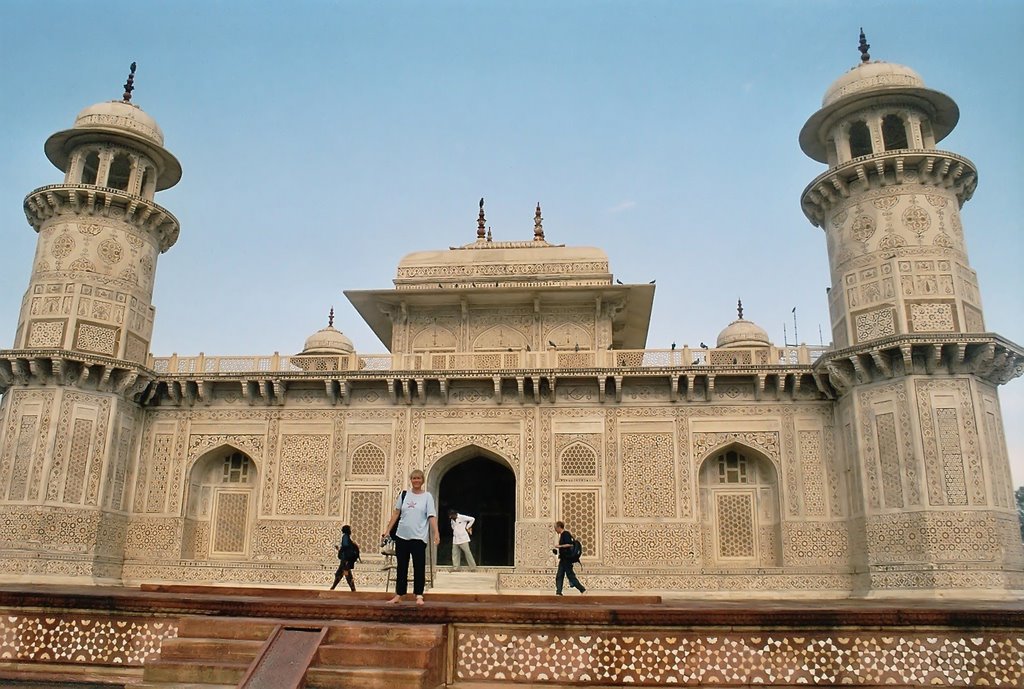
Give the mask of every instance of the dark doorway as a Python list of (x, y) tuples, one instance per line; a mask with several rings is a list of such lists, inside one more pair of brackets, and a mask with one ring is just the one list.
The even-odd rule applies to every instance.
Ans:
[(452, 533), (447, 511), (452, 509), (475, 518), (470, 546), (477, 564), (481, 566), (512, 566), (514, 562), (515, 496), (515, 477), (511, 469), (498, 462), (482, 456), (477, 456), (458, 464), (447, 471), (441, 479), (439, 487), (439, 523), (441, 543), (438, 547), (437, 564), (444, 566), (451, 564), (451, 545)]

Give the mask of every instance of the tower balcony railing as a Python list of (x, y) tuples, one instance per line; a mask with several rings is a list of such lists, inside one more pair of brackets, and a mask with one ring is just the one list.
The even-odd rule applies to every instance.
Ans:
[(488, 371), (513, 370), (651, 369), (694, 367), (784, 367), (811, 364), (831, 348), (804, 344), (798, 346), (737, 348), (689, 348), (626, 350), (585, 350), (567, 349), (458, 352), (422, 352), (407, 354), (287, 355), (280, 354), (245, 356), (190, 356), (150, 357), (149, 367), (158, 374), (179, 375), (286, 373), (378, 372), (387, 371)]
[(969, 159), (954, 153), (932, 149), (899, 149), (880, 153), (864, 155), (830, 169), (815, 178), (805, 189), (801, 197), (802, 209), (812, 224), (821, 227), (832, 208), (855, 192), (910, 183), (953, 189), (961, 206), (971, 198), (977, 184), (977, 170)]

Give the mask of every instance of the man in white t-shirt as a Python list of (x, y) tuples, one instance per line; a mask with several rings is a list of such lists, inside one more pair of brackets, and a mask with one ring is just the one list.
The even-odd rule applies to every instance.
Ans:
[(475, 571), (476, 564), (470, 548), (471, 530), (475, 521), (474, 517), (461, 514), (454, 510), (450, 510), (449, 515), (453, 532), (452, 551), (452, 562), (454, 571), (459, 571), (461, 567), (461, 555), (464, 554), (470, 571)]

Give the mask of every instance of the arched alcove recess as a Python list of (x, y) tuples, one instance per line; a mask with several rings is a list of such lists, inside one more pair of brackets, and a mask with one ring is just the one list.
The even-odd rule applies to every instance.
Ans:
[(451, 564), (451, 527), (447, 515), (449, 508), (471, 516), (477, 520), (473, 528), (471, 549), (479, 566), (513, 566), (515, 559), (515, 531), (517, 511), (516, 475), (513, 467), (506, 459), (495, 452), (475, 445), (468, 445), (446, 454), (431, 466), (427, 481), (428, 489), (436, 498), (438, 511), (441, 543), (437, 551), (437, 563), (442, 566)]
[(243, 559), (247, 557), (250, 532), (255, 509), (255, 495), (258, 484), (257, 465), (248, 454), (231, 445), (222, 445), (208, 451), (194, 461), (189, 471), (186, 487), (184, 520), (181, 553), (182, 559)]
[(428, 351), (447, 352), (451, 352), (456, 351), (457, 339), (455, 335), (449, 330), (441, 326), (435, 325), (431, 325), (418, 333), (413, 339), (411, 348), (413, 352), (424, 352)]
[(510, 327), (503, 325), (496, 325), (482, 332), (474, 341), (472, 347), (472, 351), (492, 351), (525, 350), (529, 344), (527, 338), (520, 332)]
[(548, 347), (552, 342), (559, 350), (573, 350), (577, 349), (584, 350), (593, 350), (593, 336), (585, 328), (573, 323), (562, 323), (548, 330), (545, 335), (544, 347)]
[(706, 566), (718, 568), (773, 567), (781, 565), (781, 520), (778, 472), (770, 459), (755, 449), (739, 443), (733, 443), (712, 451), (702, 461), (698, 473), (704, 560)]

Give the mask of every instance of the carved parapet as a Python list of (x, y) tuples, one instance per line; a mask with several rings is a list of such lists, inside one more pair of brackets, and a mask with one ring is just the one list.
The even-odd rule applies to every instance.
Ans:
[(858, 384), (867, 384), (909, 375), (965, 374), (974, 375), (995, 385), (1000, 385), (1024, 374), (1024, 348), (992, 333), (964, 335), (950, 333), (931, 335), (900, 335), (874, 341), (868, 345), (833, 351), (822, 356), (814, 365), (815, 377), (827, 372), (832, 387), (843, 395)]
[(116, 217), (154, 236), (161, 252), (165, 252), (177, 242), (180, 229), (179, 221), (167, 210), (155, 203), (142, 197), (119, 190), (91, 185), (77, 185), (63, 184), (41, 187), (28, 194), (24, 202), (24, 210), (28, 221), (38, 233), (46, 219), (65, 214)]
[(825, 218), (836, 204), (856, 192), (913, 182), (921, 185), (954, 189), (960, 207), (970, 199), (977, 185), (977, 173), (972, 161), (953, 153), (933, 150), (908, 150), (904, 149), (858, 158), (825, 172), (810, 183), (803, 192), (801, 204), (805, 214), (813, 225), (822, 227)]
[(47, 385), (70, 386), (85, 390), (113, 393), (134, 401), (156, 378), (150, 371), (127, 361), (97, 356), (86, 356), (79, 353), (62, 350), (0, 350), (0, 394), (15, 386), (38, 386)]

